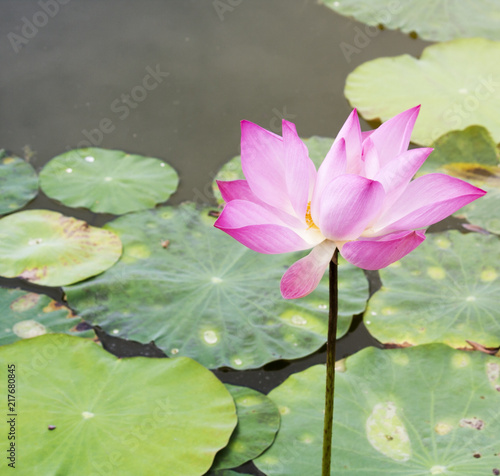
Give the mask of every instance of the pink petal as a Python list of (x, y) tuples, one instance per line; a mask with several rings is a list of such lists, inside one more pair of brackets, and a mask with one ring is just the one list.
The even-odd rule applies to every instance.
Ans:
[(374, 218), (379, 214), (385, 195), (383, 187), (380, 183), (357, 175), (341, 175), (332, 180), (324, 190), (318, 201), (311, 204), (312, 217), (324, 236), (333, 241), (345, 241), (358, 238)]
[(294, 299), (304, 297), (313, 291), (317, 286), (321, 280), (333, 256), (336, 246), (332, 241), (325, 240), (314, 248), (307, 256), (294, 263), (285, 273), (282, 278), (280, 286), (282, 296), (286, 299)]
[(247, 180), (221, 181), (217, 180), (217, 185), (221, 193), (223, 200), (227, 203), (233, 200), (237, 200), (238, 199), (251, 201), (257, 203), (263, 204), (263, 202), (253, 193), (248, 184)]
[(298, 217), (305, 217), (309, 200), (309, 194), (311, 186), (315, 181), (316, 171), (314, 165), (309, 157), (307, 148), (297, 134), (295, 125), (283, 119), (282, 123), (284, 150), (285, 172), (287, 191), (288, 196), (295, 211)]
[(361, 134), (361, 138), (363, 144), (364, 142), (364, 141), (376, 130), (371, 130), (367, 131), (362, 131)]
[(432, 151), (432, 148), (419, 148), (406, 151), (391, 161), (377, 173), (374, 179), (380, 182), (384, 187), (386, 194), (386, 198), (384, 202), (384, 209), (390, 208), (404, 191), (415, 174)]
[(363, 163), (361, 159), (361, 149), (362, 139), (358, 115), (355, 108), (351, 113), (336, 137), (336, 142), (343, 138), (346, 144), (346, 152), (347, 156), (346, 169), (345, 173), (352, 174), (359, 174), (363, 168)]
[(406, 231), (408, 232), (394, 233), (377, 238), (361, 239), (345, 243), (341, 250), (342, 256), (349, 262), (354, 265), (363, 269), (371, 270), (375, 270), (383, 268), (400, 259), (412, 251), (425, 240), (425, 234), (421, 231)]
[(268, 224), (285, 225), (285, 223), (277, 216), (272, 212), (272, 208), (269, 209), (251, 201), (236, 199), (238, 200), (233, 200), (226, 204), (221, 214), (216, 222), (225, 227), (238, 228), (243, 226)]
[(403, 193), (392, 207), (378, 219), (374, 227), (377, 232), (386, 233), (394, 231), (414, 229), (427, 227), (445, 218), (469, 203), (483, 196), (486, 192), (462, 180), (443, 174), (434, 173), (422, 176), (411, 182)]
[(364, 175), (366, 178), (373, 179), (380, 170), (380, 164), (377, 151), (373, 142), (369, 137), (363, 144), (363, 151), (362, 155), (364, 163), (364, 167), (365, 171)]
[(214, 226), (225, 232), (247, 247), (257, 252), (269, 254), (291, 252), (310, 248), (311, 246), (281, 220), (269, 210), (252, 202), (241, 200), (233, 200), (226, 205)]
[(279, 220), (283, 223), (291, 227), (300, 229), (306, 227), (305, 218), (300, 220), (295, 216), (289, 214), (269, 205), (258, 198), (251, 190), (246, 180), (237, 180), (233, 181), (217, 181), (218, 187), (225, 202), (228, 203), (234, 200), (244, 200), (255, 203), (270, 212)]
[(400, 154), (408, 149), (412, 131), (420, 109), (420, 105), (401, 113), (385, 122), (374, 131), (369, 137), (374, 143), (377, 150), (382, 167)]
[(268, 204), (288, 212), (294, 212), (289, 199), (285, 174), (284, 151), (282, 138), (248, 121), (241, 121), (241, 159), (243, 172), (253, 193)]
[(346, 145), (345, 140), (342, 138), (335, 141), (319, 168), (314, 188), (313, 199), (313, 203), (318, 201), (327, 185), (336, 177), (345, 174), (346, 162)]

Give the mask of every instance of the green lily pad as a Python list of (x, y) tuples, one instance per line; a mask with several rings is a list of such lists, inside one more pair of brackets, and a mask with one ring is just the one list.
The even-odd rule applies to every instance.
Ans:
[[(330, 0), (321, 0), (325, 5), (342, 15), (352, 17), (359, 21), (372, 26), (382, 26), (389, 29), (398, 29), (405, 33), (417, 33), (421, 39), (432, 41), (445, 41), (458, 38), (482, 37), (494, 40), (500, 40), (500, 31), (498, 26), (500, 22), (500, 12), (494, 3), (489, 0), (476, 0), (472, 2), (464, 2), (460, 0), (433, 0), (421, 1), (417, 4), (411, 1), (397, 2), (390, 0), (342, 0), (338, 1)], [(375, 35), (369, 34), (364, 41), (368, 41)]]
[(470, 125), (480, 125), (489, 130), (495, 142), (500, 142), (500, 117), (497, 113), (500, 107), (500, 96), (498, 92), (500, 72), (500, 43), (478, 38), (473, 39), (463, 39), (432, 45), (424, 49), (420, 60), (406, 54), (398, 57), (379, 58), (360, 65), (347, 77), (345, 94), (350, 103), (368, 120), (378, 119), (385, 121), (404, 110), (420, 104), (422, 107), (412, 135), (412, 142), (422, 145), (429, 145), (442, 135), (452, 130), (462, 129)]
[(21, 339), (30, 338), (49, 333), (66, 333), (83, 337), (95, 337), (93, 330), (80, 330), (82, 322), (70, 309), (46, 296), (31, 292), (26, 292), (19, 289), (10, 289), (0, 288), (0, 345), (9, 344)]
[(38, 284), (50, 286), (59, 286), (71, 284), (102, 272), (114, 264), (121, 255), (121, 242), (115, 234), (107, 230), (92, 227), (80, 220), (47, 210), (27, 210), (10, 215), (0, 220), (0, 275), (8, 278), (19, 277)]
[[(59, 334), (54, 334), (25, 340), (0, 348), (0, 357), (4, 381), (7, 382), (7, 365), (15, 365), (16, 387), (16, 408), (8, 413), (17, 413), (16, 430), (21, 439), (17, 447), (16, 470), (25, 475), (77, 475), (118, 474), (122, 476), (136, 476), (140, 474), (198, 476), (204, 474), (210, 466), (217, 451), (225, 446), (236, 424), (236, 417), (233, 399), (222, 383), (210, 372), (189, 358), (159, 359), (138, 357), (118, 359), (91, 341)], [(0, 425), (3, 434), (7, 435), (9, 426), (6, 416)]]
[(500, 347), (500, 311), (497, 298), (500, 293), (500, 243), (496, 235), (486, 236), (473, 233), (465, 235), (453, 231), (443, 234), (429, 234), (424, 244), (402, 260), (380, 271), (383, 287), (370, 300), (364, 316), (365, 324), (370, 333), (381, 342), (413, 345), (434, 342), (442, 342), (454, 347), (466, 347), (468, 340), (490, 347)]
[[(368, 347), (344, 361), (344, 371), (336, 374), (336, 393), (333, 431), (332, 474), (346, 476), (365, 474), (405, 476), (449, 474), (460, 476), (479, 476), (493, 474), (492, 470), (500, 467), (498, 452), (498, 426), (500, 418), (500, 359), (477, 352), (472, 353), (454, 350), (444, 345), (433, 344), (405, 349), (383, 350)], [(280, 429), (273, 446), (253, 462), (268, 476), (299, 476), (320, 474), (322, 447), (323, 414), (325, 385), (325, 366), (319, 365), (293, 375), (268, 395), (280, 408), (282, 420)]]
[[(207, 209), (199, 211), (190, 203), (176, 207), (165, 207), (121, 217), (105, 226), (121, 237), (124, 247), (123, 256), (115, 266), (96, 278), (65, 288), (68, 302), (85, 320), (97, 324), (113, 335), (146, 343), (152, 340), (169, 355), (183, 355), (191, 357), (210, 368), (225, 366), (241, 369), (259, 367), (273, 360), (298, 358), (312, 353), (326, 342), (328, 311), (328, 284), (326, 275), (314, 293), (300, 300), (286, 300), (281, 297), (279, 283), (283, 272), (305, 253), (266, 255), (251, 251), (213, 226), (214, 221)], [(340, 269), (340, 317), (338, 337), (346, 333), (353, 316), (365, 309), (368, 287), (363, 271), (343, 262)]]
[[(241, 162), (241, 156), (236, 156), (221, 167), (212, 184), (212, 189), (218, 204), (220, 205), (225, 204), (217, 185), (217, 180), (224, 181), (229, 181), (245, 179), (242, 169)], [(315, 136), (307, 139), (303, 139), (308, 149), (310, 158), (318, 169), (332, 145), (334, 139)]]
[(237, 467), (257, 457), (271, 445), (279, 428), (280, 416), (276, 405), (266, 396), (259, 392), (249, 388), (226, 384), (226, 387), (232, 395), (235, 401), (238, 419), (238, 423), (228, 445), (218, 453), (214, 461), (211, 471), (215, 471)]
[(35, 170), (29, 163), (18, 157), (9, 156), (4, 150), (0, 150), (0, 215), (10, 213), (21, 208), (33, 199), (38, 193), (38, 178)]
[(179, 181), (178, 176), (174, 169), (163, 161), (153, 158), (130, 154), (120, 151), (95, 148), (84, 148), (66, 152), (54, 158), (44, 166), (40, 174), (41, 187), (45, 194), (67, 206), (88, 208), (94, 212), (121, 214), (151, 208), (157, 204), (165, 201), (176, 191)]

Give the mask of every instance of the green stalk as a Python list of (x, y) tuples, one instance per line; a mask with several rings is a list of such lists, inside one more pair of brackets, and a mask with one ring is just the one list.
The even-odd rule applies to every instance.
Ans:
[(335, 361), (336, 339), (338, 316), (338, 249), (336, 249), (329, 265), (329, 317), (327, 342), (326, 383), (325, 409), (324, 420), (323, 443), (322, 476), (331, 476), (331, 461), (332, 435), (334, 404), (335, 372)]

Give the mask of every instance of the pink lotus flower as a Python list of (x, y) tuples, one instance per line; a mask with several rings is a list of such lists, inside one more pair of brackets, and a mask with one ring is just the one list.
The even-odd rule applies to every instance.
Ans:
[(300, 298), (312, 292), (321, 280), (336, 248), (347, 261), (361, 268), (372, 270), (383, 268), (400, 259), (413, 250), (426, 238), (422, 229), (436, 223), (486, 193), (464, 181), (443, 174), (431, 173), (410, 181), (431, 152), (431, 148), (408, 149), (410, 138), (420, 107), (415, 107), (404, 112), (384, 123), (375, 131), (361, 132), (356, 109), (348, 118), (318, 171), (309, 157), (307, 148), (296, 133), (295, 124), (282, 120), (283, 138), (248, 121), (242, 121), (241, 155), (242, 167), (246, 180), (217, 182), (226, 206), (214, 225), (256, 252), (274, 254), (313, 248), (309, 254), (292, 265), (285, 273), (281, 281), (281, 291), (284, 298)]

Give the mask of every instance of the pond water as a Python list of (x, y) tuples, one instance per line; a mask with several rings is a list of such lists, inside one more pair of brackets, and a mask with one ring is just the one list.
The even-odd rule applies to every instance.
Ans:
[[(45, 25), (30, 30), (29, 38), (21, 44), (11, 41), (7, 33), (21, 34), (41, 8), (36, 2), (21, 0), (2, 1), (0, 54), (3, 66), (0, 76), (2, 103), (0, 110), (0, 146), (30, 160), (37, 170), (53, 157), (69, 149), (90, 144), (165, 159), (180, 175), (180, 187), (168, 203), (175, 204), (188, 200), (215, 204), (210, 187), (213, 177), (225, 162), (239, 153), (239, 120), (248, 119), (280, 134), (282, 116), (295, 123), (302, 138), (317, 135), (331, 137), (339, 130), (351, 109), (343, 94), (345, 79), (356, 66), (370, 59), (407, 53), (416, 56), (429, 44), (394, 31), (380, 31), (367, 36), (364, 25), (338, 15), (312, 0), (250, 0), (219, 2), (208, 0), (161, 1), (157, 0), (121, 1), (77, 0), (67, 1)], [(223, 381), (252, 387), (266, 393), (281, 383), (289, 374), (325, 361), (325, 348), (315, 354), (295, 362), (275, 362), (262, 369), (242, 372), (220, 370), (215, 372)], [(366, 331), (359, 318), (355, 320), (350, 332), (338, 342), (337, 357), (342, 358), (366, 346), (378, 344)], [(113, 217), (59, 206), (41, 194), (26, 208), (49, 208), (101, 225)], [(150, 352), (143, 347), (102, 336), (108, 347), (118, 355), (135, 355)], [(0, 284), (40, 290), (42, 288), (4, 279)], [(262, 474), (250, 463), (241, 468), (251, 474)], [(46, 288), (44, 292), (61, 299), (62, 291)], [(376, 287), (378, 278), (373, 274), (371, 284)]]

